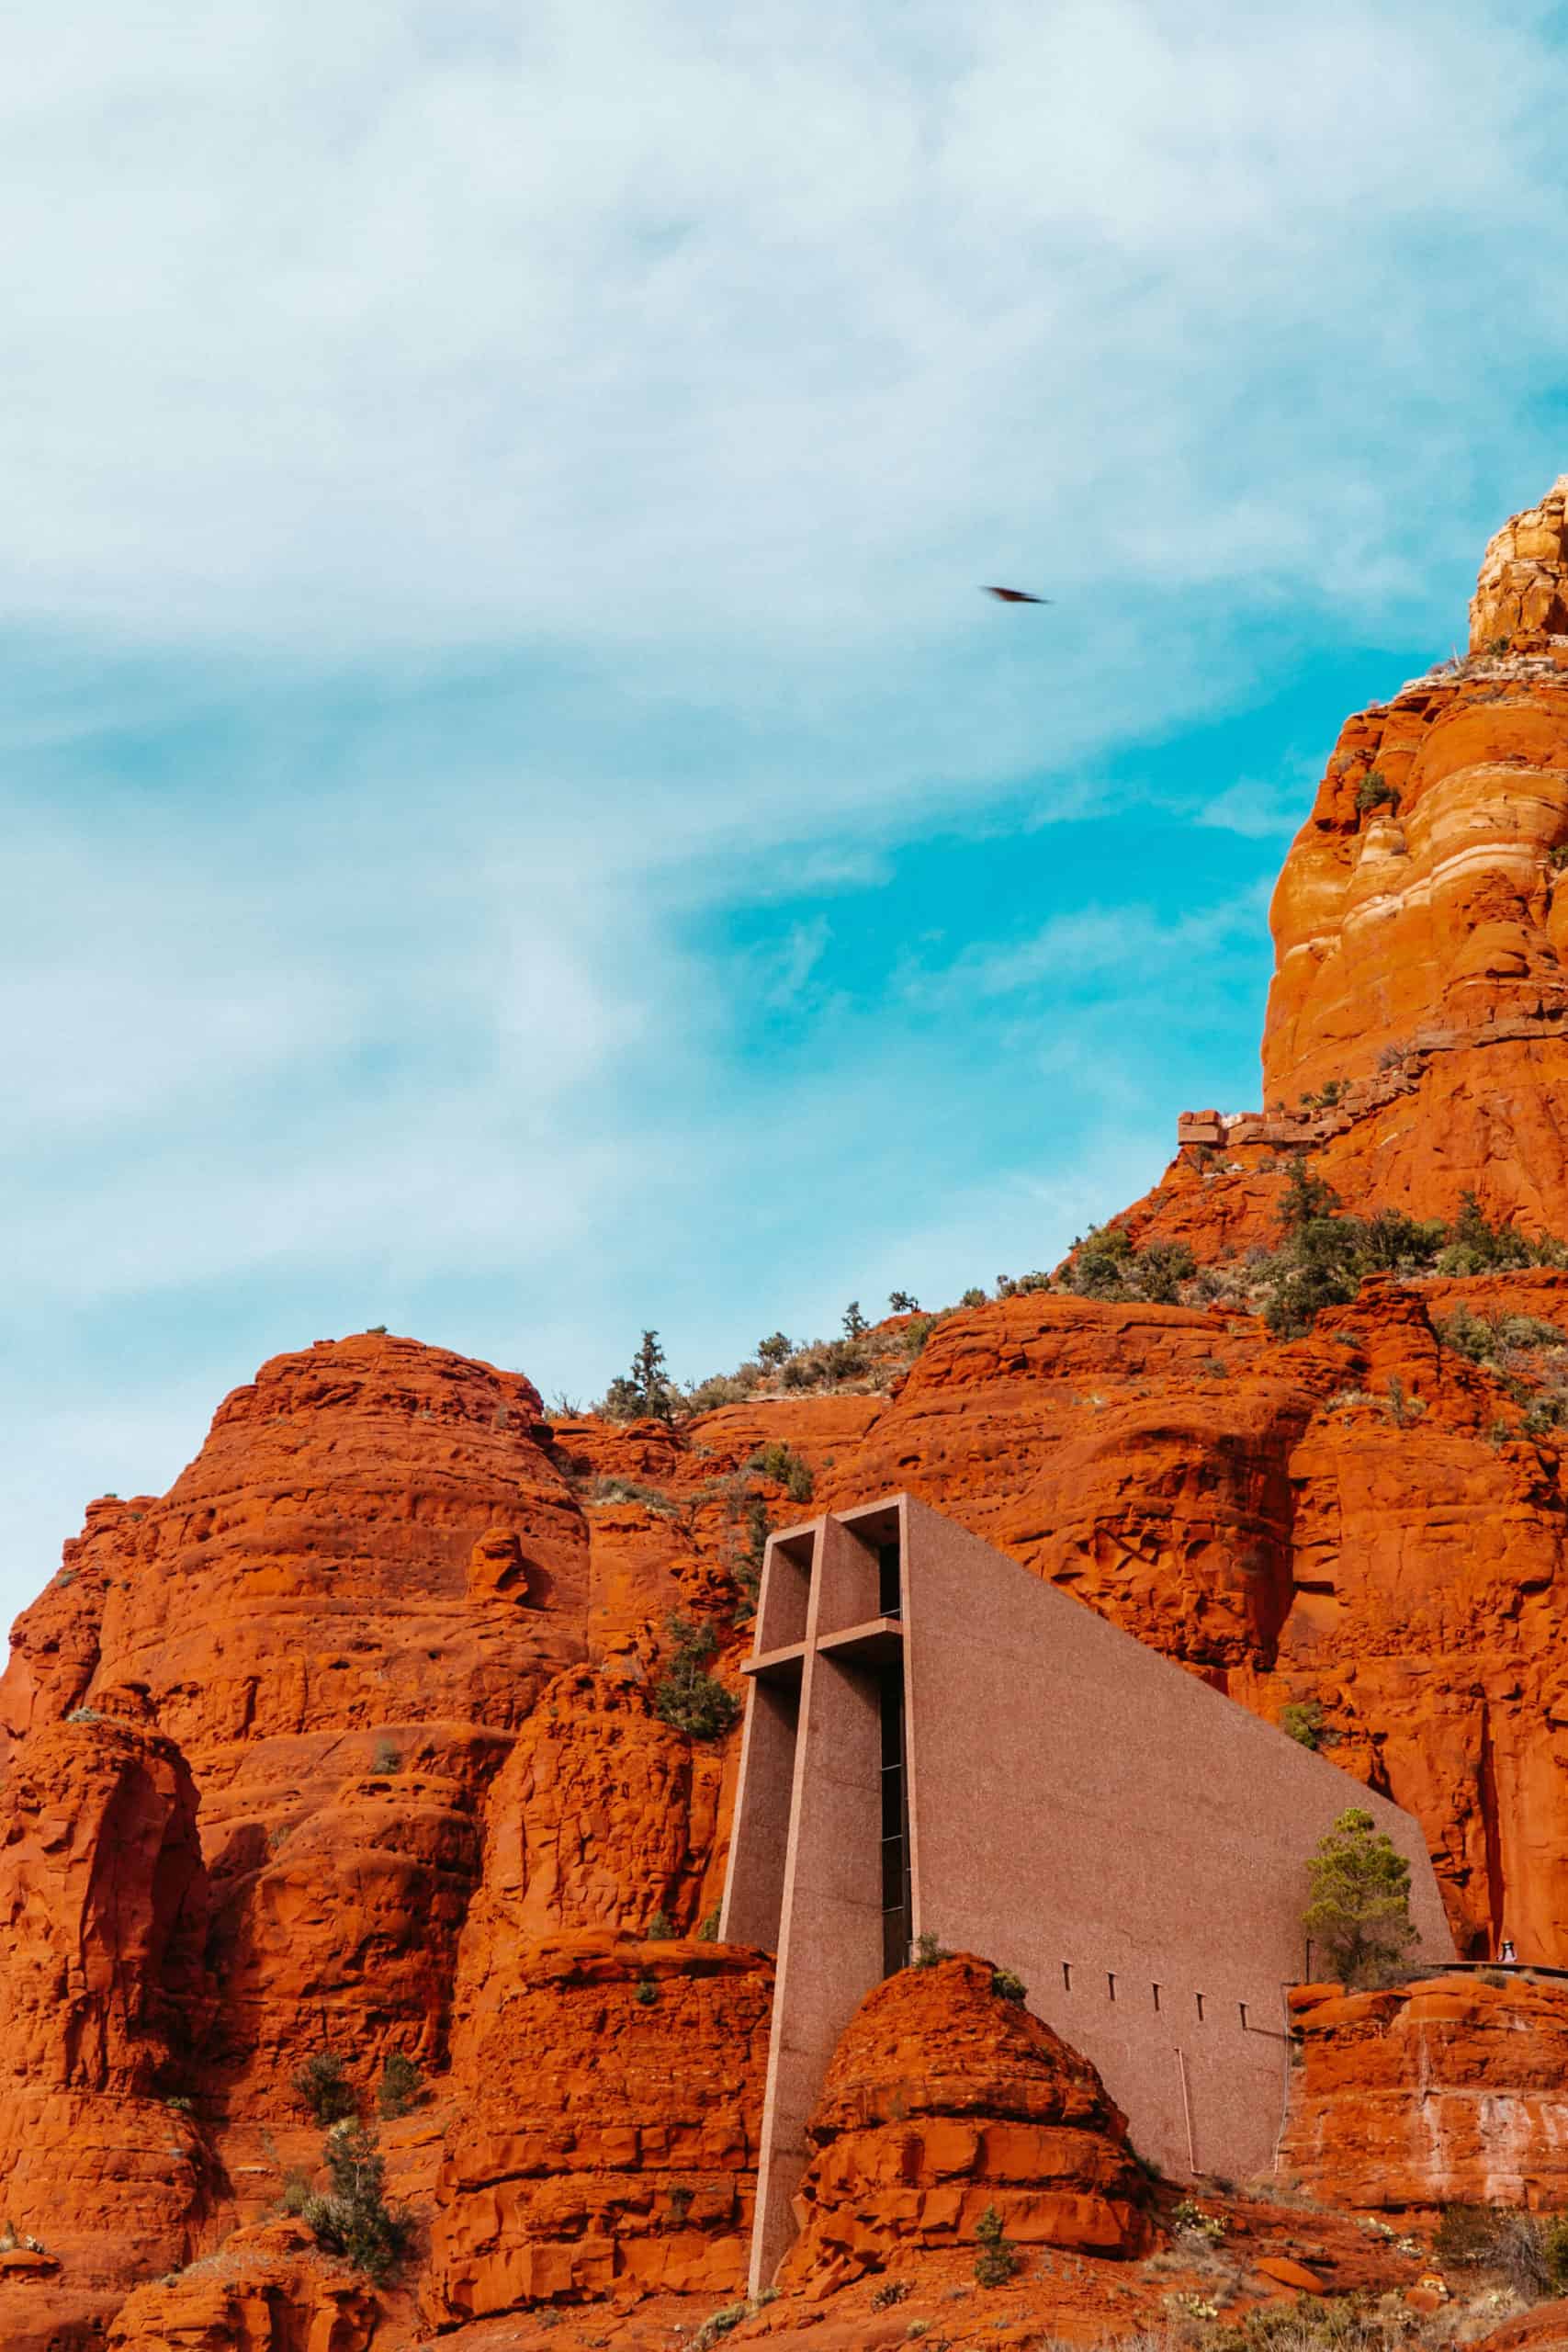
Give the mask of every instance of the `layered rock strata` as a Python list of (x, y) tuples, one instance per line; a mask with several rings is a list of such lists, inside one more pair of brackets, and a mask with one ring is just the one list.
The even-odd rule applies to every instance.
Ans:
[(993, 2213), (1009, 2241), (1119, 2256), (1140, 2252), (1148, 2241), (1147, 2184), (1128, 2146), (1126, 2125), (1093, 2068), (1018, 1999), (1000, 1992), (989, 1962), (962, 1953), (891, 1977), (865, 1997), (837, 2048), (806, 2134), (809, 2156), (796, 2200), (802, 2229), (783, 2267), (786, 2284), (821, 2292), (908, 2254), (976, 2243), (976, 2224)]
[(624, 2287), (734, 2296), (745, 2281), (773, 1976), (767, 1956), (732, 1947), (577, 1930), (495, 1953), (498, 1973), (460, 2050), (466, 2093), (461, 2119), (447, 2136), (423, 2294), (430, 2323), (446, 2326), (537, 2302), (579, 2301)]
[(1383, 1991), (1346, 1994), (1337, 1986), (1303, 1986), (1291, 1997), (1302, 2062), (1280, 2157), (1299, 2185), (1325, 2200), (1387, 2209), (1431, 2209), (1447, 2203), (1516, 2204), (1554, 2210), (1568, 2204), (1568, 1985), (1508, 1973), (1443, 1976)]

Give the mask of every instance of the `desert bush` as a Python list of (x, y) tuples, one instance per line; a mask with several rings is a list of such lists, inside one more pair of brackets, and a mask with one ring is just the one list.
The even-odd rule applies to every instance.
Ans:
[(1396, 814), (1400, 804), (1399, 791), (1390, 785), (1379, 771), (1374, 769), (1364, 777), (1358, 789), (1356, 799), (1357, 810), (1363, 815), (1381, 806), (1387, 806)]
[(362, 2122), (343, 2120), (329, 2131), (323, 2153), (332, 2186), (325, 2194), (309, 2196), (300, 2215), (323, 2246), (346, 2257), (374, 2283), (383, 2282), (406, 2252), (412, 2234), (412, 2218), (387, 2204), (384, 2188), (385, 2165), (374, 2135)]
[(890, 2279), (883, 2281), (874, 2291), (870, 2299), (870, 2306), (874, 2311), (888, 2309), (908, 2299), (912, 2290), (910, 2284), (904, 2280)]
[(1445, 2208), (1433, 2239), (1433, 2253), (1439, 2261), (1456, 2267), (1475, 2267), (1499, 2271), (1517, 2294), (1529, 2301), (1539, 2301), (1568, 2290), (1568, 2213), (1540, 2214), (1513, 2207), (1457, 2204)]
[(1004, 1970), (994, 1970), (991, 1978), (991, 1990), (995, 1996), (1013, 2003), (1023, 2004), (1027, 1999), (1027, 1986), (1015, 1973)]
[(1185, 1244), (1156, 1240), (1138, 1250), (1123, 1227), (1091, 1227), (1088, 1236), (1077, 1240), (1064, 1277), (1070, 1289), (1081, 1295), (1109, 1300), (1137, 1300), (1171, 1305), (1179, 1300), (1180, 1284), (1196, 1274), (1196, 1261)]
[(329, 2126), (354, 2113), (355, 2099), (341, 2061), (329, 2049), (312, 2052), (291, 2075), (291, 2086), (301, 2105), (319, 2125)]
[(660, 1906), (645, 1927), (644, 1934), (647, 1940), (674, 1940), (677, 1930), (665, 1910)]
[(1322, 1838), (1308, 1866), (1312, 1894), (1302, 1922), (1306, 1932), (1348, 1986), (1365, 1986), (1382, 1981), (1404, 1960), (1416, 1934), (1409, 1915), (1410, 1866), (1366, 1811), (1353, 1806), (1341, 1815)]
[(1303, 1747), (1315, 1751), (1323, 1746), (1325, 1720), (1324, 1708), (1315, 1701), (1288, 1702), (1281, 1710), (1278, 1726), (1289, 1737)]
[(777, 2298), (778, 2290), (771, 2287), (763, 2290), (756, 2298), (739, 2301), (722, 2308), (701, 2324), (690, 2340), (689, 2352), (710, 2352), (710, 2347), (750, 2318), (753, 2317)]
[(673, 1648), (667, 1670), (652, 1690), (656, 1711), (665, 1722), (694, 1739), (716, 1739), (728, 1732), (740, 1713), (740, 1704), (724, 1685), (706, 1671), (706, 1663), (717, 1649), (717, 1636), (712, 1627), (671, 1614), (665, 1628)]
[(746, 1400), (759, 1384), (759, 1376), (754, 1367), (743, 1366), (734, 1374), (714, 1374), (694, 1385), (685, 1393), (682, 1402), (684, 1413), (696, 1416)]
[(636, 1504), (660, 1517), (671, 1519), (680, 1516), (680, 1506), (667, 1491), (652, 1485), (619, 1476), (602, 1476), (594, 1478), (587, 1498), (591, 1505)]
[(908, 1965), (914, 1968), (923, 1969), (934, 1966), (952, 1956), (951, 1952), (942, 1945), (934, 1932), (928, 1930), (923, 1932), (916, 1939)]
[(282, 2213), (301, 2218), (314, 2193), (310, 2172), (302, 2166), (290, 2166), (285, 2174), (278, 2202)]
[(994, 2205), (988, 2205), (976, 2222), (976, 2234), (981, 2247), (973, 2267), (976, 2284), (988, 2288), (1004, 2285), (1014, 2277), (1022, 2266), (1022, 2258), (1004, 2234), (1001, 2219)]
[(1050, 1291), (1053, 1285), (1051, 1274), (1036, 1269), (1021, 1277), (1015, 1278), (1006, 1274), (998, 1274), (996, 1280), (996, 1295), (998, 1299), (1006, 1299), (1021, 1295)]
[(394, 1775), (401, 1770), (403, 1758), (400, 1751), (393, 1741), (385, 1738), (378, 1742), (374, 1752), (371, 1770), (374, 1774), (383, 1776)]
[(418, 2064), (400, 2052), (395, 2051), (389, 2053), (384, 2063), (378, 2095), (378, 2112), (384, 2120), (396, 2120), (412, 2111), (423, 2097), (423, 2076)]
[(814, 1489), (813, 1476), (808, 1465), (787, 1443), (774, 1442), (763, 1445), (748, 1461), (746, 1468), (784, 1486), (791, 1500), (799, 1503), (810, 1501)]
[(980, 1307), (988, 1303), (987, 1294), (983, 1288), (973, 1286), (964, 1290), (961, 1296), (960, 1304), (964, 1308), (970, 1309)]
[(639, 1979), (635, 1990), (635, 1998), (639, 2006), (653, 2006), (659, 2003), (660, 1996), (657, 1980), (646, 1975)]

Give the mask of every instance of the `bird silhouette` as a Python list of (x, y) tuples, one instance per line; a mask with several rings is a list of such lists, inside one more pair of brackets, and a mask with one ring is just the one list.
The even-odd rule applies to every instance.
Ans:
[(999, 601), (1017, 604), (1049, 605), (1054, 601), (1005, 586), (986, 584), (983, 591)]

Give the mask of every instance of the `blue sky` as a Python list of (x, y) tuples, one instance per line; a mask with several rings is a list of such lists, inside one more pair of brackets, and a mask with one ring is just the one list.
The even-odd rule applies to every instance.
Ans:
[[(1422, 5), (1210, 8), (1172, 1), (798, 7), (260, 0), (59, 10), (21, 0), (0, 29), (4, 529), (0, 541), (6, 1294), (0, 1611), (40, 1586), (93, 1493), (164, 1487), (197, 1446), (217, 1399), (269, 1352), (378, 1322), (525, 1369), (548, 1396), (596, 1394), (652, 1322), (685, 1377), (730, 1365), (775, 1326), (806, 1337), (904, 1285), (929, 1303), (1039, 1263), (1156, 1179), (1182, 1106), (1256, 1102), (1269, 887), (1342, 716), (1450, 650), (1486, 535), (1567, 464), (1559, 134), (1567, 85), (1561, 11)], [(1048, 610), (998, 608), (976, 591), (996, 578), (1054, 595)]]

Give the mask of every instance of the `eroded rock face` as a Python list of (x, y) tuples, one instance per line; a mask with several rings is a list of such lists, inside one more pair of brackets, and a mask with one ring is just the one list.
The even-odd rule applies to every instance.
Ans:
[(39, 2240), (58, 2268), (39, 2278), (7, 2278), (1, 2313), (7, 2346), (48, 2342), (51, 2329), (85, 2323), (125, 2278), (185, 2260), (196, 2242), (209, 2191), (207, 2148), (188, 2112), (194, 2041), (209, 2009), (209, 1990), (203, 1965), (207, 1895), (191, 1777), (175, 1744), (133, 1720), (92, 1714), (40, 1729), (13, 1760), (0, 1790), (0, 2217), (19, 2235)]
[(494, 1974), (459, 2042), (465, 2111), (448, 2135), (423, 2290), (426, 2317), (434, 2326), (477, 2319), (534, 2301), (581, 2301), (622, 2286), (720, 2295), (742, 2290), (752, 2209), (773, 1983), (770, 1959), (741, 1948), (581, 1930), (493, 1949)]
[(135, 1684), (189, 1760), (200, 1792), (202, 1840), (213, 1883), (213, 1960), (226, 1992), (209, 2062), (248, 2102), (288, 2099), (287, 2078), (307, 2049), (333, 2034), (368, 2074), (391, 2044), (439, 2057), (458, 1931), (478, 1877), (481, 1794), (545, 1680), (585, 1651), (589, 1536), (573, 1491), (546, 1452), (538, 1394), (526, 1379), (409, 1341), (373, 1334), (276, 1358), (221, 1405), (204, 1449), (164, 1499), (96, 1508), (63, 1573), (17, 1628), (4, 1718), (17, 1730), (113, 1685)]
[(129, 2298), (109, 2326), (106, 2352), (366, 2352), (375, 2337), (381, 2301), (344, 2263), (321, 2256), (310, 2233), (297, 2221), (282, 2220), (233, 2235), (220, 2250), (173, 2278), (148, 2283)]
[(1499, 647), (1502, 640), (1515, 641), (1568, 632), (1568, 476), (1561, 475), (1540, 503), (1509, 518), (1486, 546), (1471, 609), (1470, 650), (1477, 654)]
[(1061, 2246), (1104, 2256), (1134, 2255), (1147, 2244), (1146, 2184), (1128, 2147), (1126, 2125), (1092, 2067), (1021, 2003), (995, 1991), (990, 1963), (963, 1953), (889, 1977), (863, 2000), (836, 2050), (807, 2135), (810, 2155), (797, 2198), (802, 2231), (784, 2263), (783, 2280), (797, 2288), (833, 2284), (893, 2262), (902, 2254), (973, 2243), (981, 2216), (993, 2208), (1007, 2236), (1020, 2245)]
[(1499, 1982), (1450, 1975), (1383, 1991), (1346, 1995), (1338, 1986), (1301, 1987), (1291, 2001), (1302, 2054), (1281, 2157), (1289, 2174), (1325, 2202), (1372, 2207), (1428, 2209), (1450, 2202), (1527, 2205), (1554, 2210), (1568, 2202), (1568, 1987), (1514, 1976)]

